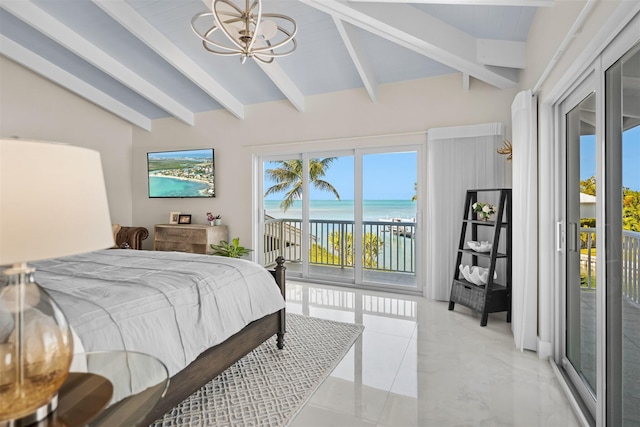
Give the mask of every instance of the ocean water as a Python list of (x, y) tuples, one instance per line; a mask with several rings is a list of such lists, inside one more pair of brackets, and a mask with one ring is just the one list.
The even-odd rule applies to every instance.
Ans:
[(202, 197), (201, 191), (206, 190), (209, 186), (205, 183), (188, 180), (177, 179), (169, 177), (149, 176), (149, 193), (150, 197)]
[[(400, 218), (407, 219), (411, 219), (416, 217), (416, 202), (409, 200), (365, 200), (363, 203), (363, 220), (368, 221), (376, 221), (382, 219)], [(354, 201), (350, 200), (309, 200), (310, 214), (310, 219), (339, 220), (354, 220)], [(285, 218), (296, 219), (302, 218), (302, 201), (298, 200), (285, 212), (281, 210), (280, 205), (281, 201), (277, 200), (264, 200), (265, 213), (270, 216), (279, 219)]]

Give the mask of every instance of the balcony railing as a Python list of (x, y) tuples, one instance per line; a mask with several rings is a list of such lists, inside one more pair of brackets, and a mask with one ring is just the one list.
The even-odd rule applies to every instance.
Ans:
[[(362, 261), (364, 269), (408, 273), (415, 273), (416, 222), (382, 221), (363, 221)], [(353, 236), (355, 224), (353, 221), (330, 220), (309, 220), (309, 248), (308, 259), (310, 264), (332, 266), (342, 268), (353, 268), (355, 252)], [(298, 219), (266, 219), (264, 229), (265, 265), (273, 264), (278, 256), (282, 256), (289, 261), (302, 262), (302, 221)]]
[(622, 258), (622, 264), (623, 272), (622, 276), (623, 288), (623, 295), (636, 303), (640, 303), (640, 232), (624, 231), (622, 249), (623, 253)]
[[(624, 230), (622, 242), (622, 292), (624, 297), (636, 303), (640, 303), (640, 233)], [(595, 279), (596, 275), (596, 237), (596, 228), (581, 228), (581, 272), (583, 277), (581, 285), (585, 289), (595, 289), (596, 285)]]

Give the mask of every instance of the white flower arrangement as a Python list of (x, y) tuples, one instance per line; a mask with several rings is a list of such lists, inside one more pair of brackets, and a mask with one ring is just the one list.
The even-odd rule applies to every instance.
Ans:
[(496, 213), (496, 207), (488, 203), (481, 202), (477, 202), (472, 205), (473, 211), (477, 213), (478, 217), (483, 220), (488, 220), (490, 216)]

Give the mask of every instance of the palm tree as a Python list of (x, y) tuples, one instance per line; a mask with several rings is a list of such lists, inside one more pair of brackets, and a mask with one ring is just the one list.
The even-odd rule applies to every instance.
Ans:
[[(302, 198), (302, 190), (303, 178), (302, 173), (303, 169), (302, 160), (292, 160), (278, 161), (280, 167), (266, 170), (267, 176), (277, 183), (267, 189), (264, 195), (265, 197), (271, 194), (286, 192), (285, 196), (280, 205), (281, 209), (285, 211), (292, 206), (293, 202)], [(338, 191), (329, 183), (323, 179), (329, 166), (337, 158), (332, 157), (321, 159), (309, 159), (309, 183), (319, 190), (333, 193), (337, 200), (341, 200)]]
[[(329, 242), (335, 252), (340, 256), (341, 251), (345, 258), (343, 260), (345, 266), (354, 266), (354, 259), (355, 249), (353, 241), (353, 233), (348, 233), (344, 234), (336, 231), (331, 233), (329, 236)], [(377, 263), (378, 255), (380, 251), (384, 246), (384, 241), (379, 240), (378, 236), (372, 233), (366, 233), (363, 237), (363, 248), (364, 252), (363, 257), (363, 263), (366, 268), (377, 268)]]

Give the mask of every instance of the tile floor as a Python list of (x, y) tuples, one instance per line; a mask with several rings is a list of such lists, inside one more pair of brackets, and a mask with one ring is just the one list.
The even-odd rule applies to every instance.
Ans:
[(451, 312), (447, 310), (447, 303), (393, 294), (307, 284), (292, 281), (287, 284), (287, 311), (340, 321), (365, 324), (365, 331), (349, 352), (291, 423), (291, 427), (324, 426), (439, 426), (579, 426), (578, 422), (547, 361), (539, 359), (535, 353), (516, 351), (504, 313), (492, 314), (486, 327), (479, 327), (479, 316), (466, 308), (458, 306)]

